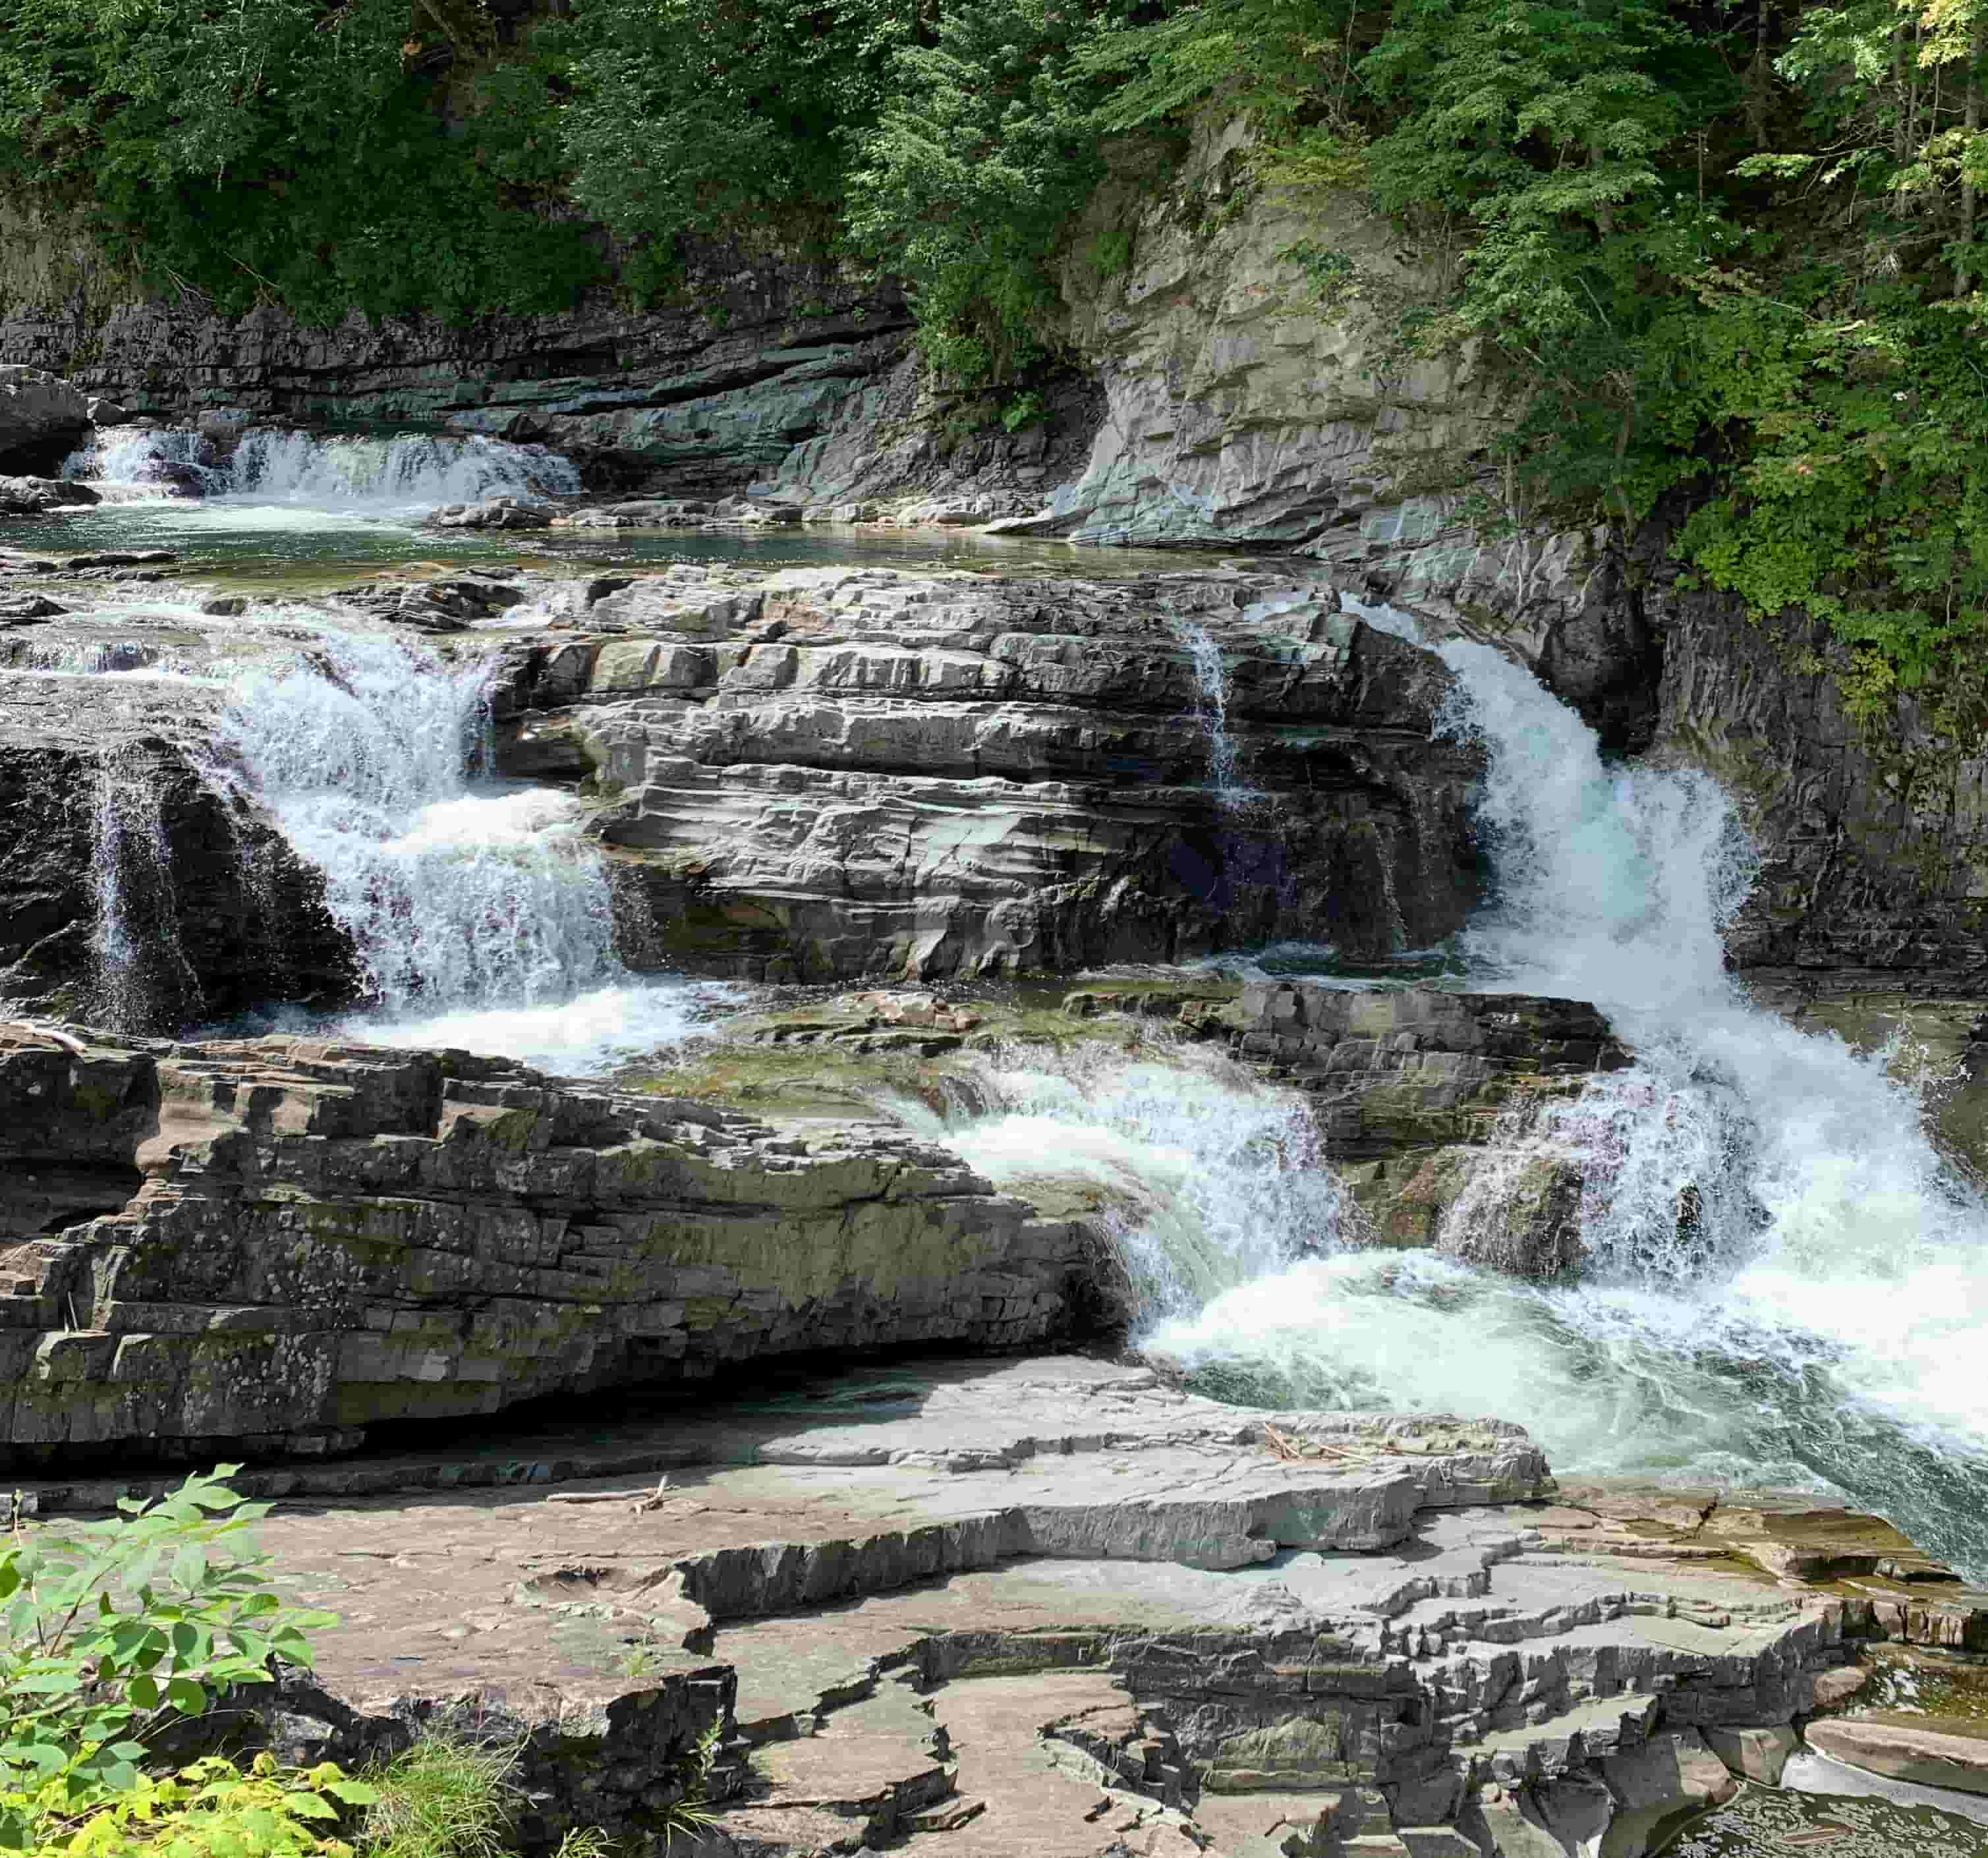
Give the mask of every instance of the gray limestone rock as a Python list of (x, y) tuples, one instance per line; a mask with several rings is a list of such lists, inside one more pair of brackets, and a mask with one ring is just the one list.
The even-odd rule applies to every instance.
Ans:
[[(522, 647), (502, 709), (499, 758), (508, 769), (589, 776), (610, 796), (600, 829), (617, 857), (629, 959), (760, 978), (935, 977), (1181, 957), (1293, 935), (1375, 951), (1436, 940), (1462, 923), (1479, 881), (1467, 812), (1475, 751), (1430, 737), (1449, 676), (1435, 658), (1337, 613), (1329, 589), (1236, 573), (1154, 576), (1116, 583), (801, 569), (742, 588), (682, 573), (623, 582), (573, 609), (575, 626), (614, 637)], [(1196, 627), (1218, 645), (1231, 785), (1218, 786), (1204, 691), (1188, 641)]]
[(100, 502), (99, 494), (86, 485), (39, 477), (0, 477), (0, 515), (38, 515), (54, 508), (86, 507)]
[(996, 1347), (1057, 1335), (1073, 1322), (1092, 1242), (1087, 1229), (995, 1193), (947, 1151), (876, 1127), (793, 1133), (701, 1106), (561, 1088), (515, 1064), (294, 1040), (157, 1048), (14, 1026), (0, 1032), (0, 1171), (95, 1171), (103, 1182), (56, 1198), (56, 1214), (8, 1253), (12, 1288), (0, 1301), (0, 1434), (15, 1453), (72, 1462), (94, 1450), (217, 1451), (217, 1440), (302, 1441), (388, 1420), (485, 1414), (546, 1394), (711, 1374), (722, 1363), (771, 1354), (948, 1341)]
[[(79, 387), (42, 368), (10, 363), (0, 366), (0, 470), (47, 473), (59, 468), (64, 457), (86, 437), (90, 428), (86, 396)], [(0, 344), (0, 352), (18, 352), (9, 345)]]

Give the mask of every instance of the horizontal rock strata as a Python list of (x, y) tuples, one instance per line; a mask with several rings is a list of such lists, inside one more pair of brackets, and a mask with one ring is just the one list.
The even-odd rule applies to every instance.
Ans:
[(875, 1126), (795, 1134), (705, 1106), (562, 1089), (514, 1064), (289, 1040), (180, 1046), (130, 1045), (14, 1026), (0, 1032), (0, 1161), (15, 1224), (0, 1277), (0, 1437), (21, 1458), (74, 1464), (92, 1448), (213, 1453), (222, 1441), (262, 1451), (347, 1446), (374, 1422), (489, 1413), (533, 1396), (708, 1375), (723, 1363), (786, 1353), (948, 1341), (989, 1348), (1039, 1340), (1068, 1329), (1087, 1290), (1088, 1233), (994, 1192), (945, 1151)]
[[(536, 1850), (576, 1822), (653, 1832), (685, 1792), (685, 1751), (701, 1738), (715, 1751), (702, 1783), (725, 1850), (810, 1858), (892, 1842), (951, 1858), (1011, 1858), (1019, 1852), (1272, 1858), (1290, 1840), (1324, 1858), (1523, 1858), (1581, 1847), (1638, 1858), (1679, 1815), (1717, 1802), (1854, 1677), (1858, 1637), (1883, 1630), (1827, 1582), (1858, 1529), (1810, 1497), (1756, 1493), (1726, 1511), (1704, 1495), (1593, 1484), (1555, 1502), (1537, 1453), (1516, 1428), (1441, 1417), (1248, 1413), (1166, 1390), (1150, 1375), (1068, 1358), (997, 1365), (915, 1363), (806, 1387), (806, 1398), (702, 1408), (646, 1422), (654, 1436), (697, 1453), (660, 1490), (447, 1494), (279, 1513), (262, 1531), (296, 1596), (344, 1616), (323, 1636), (318, 1684), (292, 1687), (269, 1727), (286, 1752), (353, 1758), (401, 1744), (424, 1723), (492, 1724), (528, 1745)], [(1303, 1497), (1260, 1513), (1249, 1556), (1205, 1555), (1239, 1489)], [(1350, 1546), (1343, 1532), (1396, 1484), (1408, 1494), (1384, 1531)], [(1060, 1536), (999, 1539), (1016, 1513), (1062, 1518)], [(1199, 1532), (1153, 1532), (1155, 1504), (1203, 1518)], [(1814, 1565), (1814, 1580), (1770, 1569), (1776, 1554)], [(610, 1432), (624, 1448), (646, 1423), (625, 1417)], [(1926, 1563), (1929, 1591), (1955, 1586)]]
[(873, 973), (926, 978), (1182, 956), (1301, 934), (1373, 951), (1437, 939), (1460, 925), (1479, 880), (1467, 819), (1472, 752), (1430, 738), (1448, 676), (1434, 658), (1339, 613), (1330, 589), (1238, 574), (1169, 576), (1115, 583), (804, 570), (745, 586), (688, 572), (577, 589), (571, 624), (587, 637), (524, 648), (505, 693), (500, 761), (517, 773), (589, 779), (614, 798), (600, 826), (648, 920), (647, 959), (757, 978), (827, 979)]

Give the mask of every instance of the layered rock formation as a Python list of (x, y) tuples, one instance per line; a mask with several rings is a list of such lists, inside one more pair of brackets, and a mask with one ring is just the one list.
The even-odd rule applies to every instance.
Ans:
[[(71, 381), (33, 367), (12, 361), (0, 367), (0, 472), (52, 473), (90, 430), (86, 397)], [(13, 346), (0, 342), (0, 353), (14, 355)]]
[(200, 730), (215, 707), (207, 693), (154, 684), (10, 672), (0, 675), (0, 997), (20, 1009), (62, 1013), (140, 1032), (232, 1015), (268, 999), (337, 998), (352, 986), (348, 950), (325, 912), (321, 876), (303, 864), (238, 787), (210, 778), (211, 765), (182, 738)]
[[(1578, 1485), (1557, 1502), (1539, 1453), (1515, 1427), (1448, 1418), (1240, 1411), (1167, 1390), (1148, 1374), (1068, 1358), (993, 1365), (919, 1362), (793, 1387), (783, 1398), (606, 1419), (476, 1448), (454, 1471), (511, 1452), (541, 1464), (583, 1448), (636, 1462), (644, 1441), (670, 1476), (475, 1494), (432, 1451), (348, 1470), (354, 1489), (389, 1490), (395, 1470), (428, 1493), (286, 1505), (262, 1532), (294, 1597), (343, 1616), (320, 1637), (318, 1681), (290, 1685), (265, 1722), (276, 1746), (296, 1758), (363, 1759), (435, 1725), (505, 1736), (522, 1749), (528, 1850), (550, 1849), (573, 1824), (659, 1836), (687, 1797), (716, 1817), (703, 1836), (714, 1851), (806, 1858), (891, 1843), (937, 1858), (1115, 1858), (1129, 1850), (1157, 1858), (1526, 1858), (1582, 1849), (1640, 1858), (1680, 1815), (1713, 1804), (1787, 1755), (1802, 1725), (1857, 1688), (1861, 1647), (1926, 1638), (1933, 1613), (1980, 1623), (1982, 1601), (1878, 1525), (1800, 1496)], [(1865, 1584), (1918, 1594), (1918, 1610), (1861, 1597)]]
[(1791, 612), (1768, 627), (1753, 624), (1729, 596), (1675, 588), (1675, 569), (1661, 559), (1662, 530), (1643, 539), (1652, 583), (1644, 600), (1664, 640), (1657, 753), (1669, 761), (1706, 768), (1738, 799), (1762, 854), (1759, 875), (1728, 939), (1735, 964), (1932, 975), (1936, 970), (1980, 974), (1988, 958), (1988, 765), (1975, 745), (1940, 735), (1921, 698), (1900, 695), (1868, 723), (1851, 717), (1835, 674), (1841, 654), (1819, 624)]
[(512, 1063), (287, 1040), (179, 1046), (131, 1045), (13, 1026), (0, 1033), (0, 1152), (10, 1244), (0, 1308), (0, 1380), (9, 1455), (74, 1463), (95, 1451), (324, 1450), (378, 1421), (491, 1413), (532, 1396), (711, 1374), (723, 1362), (800, 1351), (948, 1341), (986, 1347), (1035, 1341), (1069, 1329), (1088, 1296), (1086, 1231), (995, 1193), (946, 1152), (876, 1127), (793, 1134), (711, 1106), (563, 1089)]
[(1479, 880), (1466, 815), (1472, 752), (1431, 738), (1448, 676), (1432, 657), (1337, 613), (1330, 590), (1237, 573), (1099, 582), (802, 571), (740, 588), (678, 569), (658, 580), (595, 583), (573, 625), (617, 635), (527, 647), (510, 682), (499, 758), (517, 772), (585, 775), (614, 797), (600, 828), (648, 914), (624, 939), (632, 956), (757, 977), (822, 979), (868, 973), (927, 977), (1182, 957), (1282, 937), (1327, 937), (1354, 951), (1429, 943), (1459, 927)]
[(573, 456), (595, 486), (730, 492), (765, 478), (796, 487), (788, 501), (823, 502), (789, 464), (816, 454), (830, 431), (860, 431), (871, 494), (1055, 481), (1082, 455), (1096, 413), (1081, 384), (1055, 397), (1050, 420), (1013, 436), (1000, 426), (999, 400), (975, 395), (928, 397), (908, 353), (910, 317), (899, 292), (827, 268), (710, 247), (693, 254), (679, 303), (636, 313), (606, 301), (563, 316), (480, 319), (471, 324), (351, 316), (333, 328), (309, 326), (271, 306), (232, 319), (204, 314), (191, 304), (130, 301), (119, 279), (83, 258), (60, 275), (12, 251), (5, 269), (22, 275), (0, 323), (0, 356), (69, 377), (75, 416), (67, 442), (39, 462), (10, 461), (0, 423), (0, 469), (51, 469), (86, 431), (84, 393), (115, 402), (117, 415), (190, 425), (217, 418), (232, 434), (245, 422), (436, 429), (547, 443)]

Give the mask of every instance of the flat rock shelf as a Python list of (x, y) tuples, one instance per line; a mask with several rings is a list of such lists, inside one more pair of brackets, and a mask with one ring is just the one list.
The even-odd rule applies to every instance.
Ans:
[[(1069, 1355), (975, 1363), (909, 1358), (830, 1377), (799, 1376), (759, 1399), (695, 1401), (512, 1441), (532, 1462), (649, 1460), (641, 1475), (448, 1489), (444, 1452), (327, 1466), (258, 1473), (279, 1505), (262, 1531), (292, 1596), (336, 1610), (314, 1681), (291, 1681), (260, 1732), (289, 1755), (361, 1758), (437, 1723), (503, 1728), (523, 1741), (535, 1846), (582, 1822), (631, 1833), (654, 1823), (685, 1752), (715, 1738), (713, 1853), (1150, 1854), (1438, 1858), (1586, 1850), (1638, 1858), (1687, 1816), (1779, 1770), (1801, 1724), (1855, 1690), (1866, 1649), (1983, 1637), (1984, 1603), (1882, 1529), (1805, 1496), (1675, 1492), (1615, 1483), (1557, 1489), (1540, 1453), (1516, 1427), (1448, 1417), (1243, 1411), (1169, 1389), (1153, 1373)], [(70, 1503), (110, 1493), (30, 1484), (29, 1494)]]

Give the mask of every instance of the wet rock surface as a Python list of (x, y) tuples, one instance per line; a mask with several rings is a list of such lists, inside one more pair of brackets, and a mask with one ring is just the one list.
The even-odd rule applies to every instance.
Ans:
[[(1430, 738), (1447, 675), (1433, 657), (1339, 613), (1330, 589), (1234, 573), (1099, 583), (800, 570), (749, 583), (675, 569), (664, 576), (580, 586), (571, 624), (581, 637), (522, 651), (507, 698), (500, 760), (516, 772), (585, 777), (613, 797), (599, 828), (648, 918), (649, 961), (757, 978), (925, 978), (1182, 957), (1303, 931), (1375, 949), (1439, 937), (1461, 923), (1479, 879), (1466, 816), (1473, 752)], [(1195, 663), (1197, 634), (1220, 659), (1219, 698)], [(624, 948), (643, 959), (640, 931)]]
[[(1867, 725), (1851, 716), (1838, 678), (1842, 653), (1819, 624), (1794, 611), (1756, 625), (1729, 597), (1675, 589), (1676, 566), (1656, 558), (1645, 566), (1653, 581), (1642, 602), (1663, 641), (1655, 753), (1667, 761), (1704, 768), (1735, 796), (1761, 856), (1758, 876), (1728, 935), (1729, 958), (1737, 968), (1891, 975), (1896, 983), (1936, 993), (1975, 986), (1988, 961), (1988, 815), (1983, 809), (1985, 764), (1968, 742), (1940, 735), (1925, 704), (1902, 695)], [(1661, 549), (1661, 529), (1638, 539), (1646, 554)]]
[[(322, 878), (296, 857), (265, 816), (238, 789), (210, 778), (210, 762), (184, 738), (202, 733), (214, 708), (205, 693), (90, 677), (0, 674), (0, 997), (18, 1010), (64, 1013), (139, 1030), (228, 1015), (271, 998), (340, 998), (352, 988), (349, 952), (325, 910)], [(65, 609), (49, 600), (17, 621), (39, 636)]]

